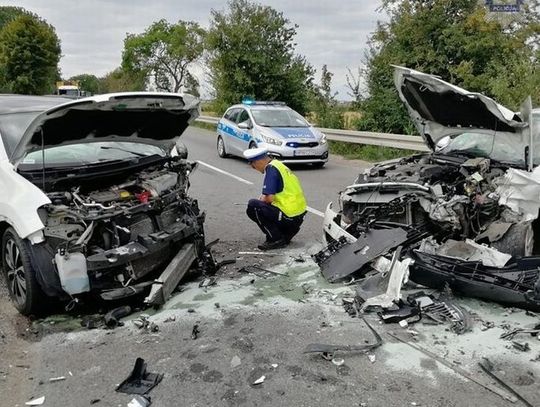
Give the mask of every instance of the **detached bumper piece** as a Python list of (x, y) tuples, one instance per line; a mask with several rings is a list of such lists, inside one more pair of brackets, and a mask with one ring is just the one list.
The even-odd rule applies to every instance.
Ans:
[(414, 263), (410, 268), (410, 279), (416, 283), (437, 289), (442, 289), (447, 284), (456, 293), (466, 296), (474, 297), (534, 311), (540, 311), (540, 256), (525, 257), (516, 260), (501, 268), (485, 266), (479, 261), (466, 261), (455, 258), (425, 253), (416, 250), (411, 253)]
[(314, 255), (314, 260), (320, 267), (323, 275), (330, 283), (346, 277), (358, 271), (373, 260), (402, 244), (407, 240), (407, 232), (403, 229), (397, 228), (395, 229), (372, 229), (352, 243), (347, 242), (344, 238), (332, 243), (325, 249)]
[(139, 235), (137, 241), (133, 241), (117, 248), (112, 249), (88, 256), (87, 261), (89, 271), (96, 271), (110, 268), (112, 266), (122, 265), (160, 251), (164, 249), (172, 243), (180, 241), (189, 237), (195, 234), (194, 228), (179, 222), (164, 230), (146, 235)]
[(133, 369), (129, 376), (116, 388), (117, 392), (132, 394), (142, 395), (146, 394), (156, 386), (163, 379), (163, 374), (153, 373), (146, 372), (147, 363), (141, 358), (137, 358)]
[(185, 244), (182, 248), (176, 255), (165, 269), (158, 279), (154, 283), (151, 288), (150, 294), (145, 299), (145, 303), (149, 305), (163, 305), (170, 296), (182, 278), (189, 269), (197, 257), (197, 251), (194, 244)]

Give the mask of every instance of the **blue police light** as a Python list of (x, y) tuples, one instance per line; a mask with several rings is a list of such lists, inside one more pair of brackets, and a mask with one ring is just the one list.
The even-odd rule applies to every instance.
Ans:
[(242, 100), (242, 104), (248, 105), (252, 105), (256, 103), (255, 102), (252, 98), (246, 97), (245, 96)]

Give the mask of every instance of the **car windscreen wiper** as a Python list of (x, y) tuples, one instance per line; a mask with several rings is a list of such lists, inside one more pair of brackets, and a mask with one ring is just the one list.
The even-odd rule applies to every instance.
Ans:
[(146, 157), (149, 155), (130, 150), (115, 146), (100, 146), (100, 149), (109, 150), (117, 150), (129, 153), (135, 155), (139, 157)]

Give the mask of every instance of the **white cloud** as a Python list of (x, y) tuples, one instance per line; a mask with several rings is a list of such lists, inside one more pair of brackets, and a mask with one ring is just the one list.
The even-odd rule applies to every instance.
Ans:
[[(84, 1), (62, 0), (4, 0), (3, 4), (23, 7), (39, 15), (55, 27), (62, 44), (61, 72), (65, 78), (82, 73), (90, 73), (101, 76), (119, 66), (125, 33), (140, 33), (153, 22), (163, 18), (169, 21), (194, 20), (207, 27), (211, 9), (224, 9), (227, 3), (219, 0), (155, 0), (151, 2), (144, 0), (88, 0)], [(369, 34), (375, 29), (377, 20), (384, 17), (375, 10), (380, 3), (367, 0), (341, 0), (331, 2), (327, 0), (262, 0), (261, 2), (283, 12), (288, 19), (299, 25), (297, 39), (297, 51), (305, 56), (318, 71), (324, 63), (334, 74), (334, 88), (340, 92), (340, 98), (347, 98), (345, 87), (347, 67), (354, 69), (361, 63)]]

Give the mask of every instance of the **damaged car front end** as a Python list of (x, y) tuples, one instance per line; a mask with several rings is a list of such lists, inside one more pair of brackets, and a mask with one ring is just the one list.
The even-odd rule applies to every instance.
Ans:
[[(358, 272), (363, 276), (380, 257), (392, 255), (398, 247), (403, 248), (401, 258), (411, 258), (410, 280), (436, 288), (449, 284), (458, 291), (493, 300), (504, 295), (506, 289), (514, 290), (515, 295), (502, 302), (533, 308), (540, 308), (540, 295), (535, 294), (535, 285), (540, 278), (533, 253), (540, 240), (538, 217), (540, 206), (540, 168), (534, 166), (540, 163), (540, 155), (535, 155), (534, 145), (540, 136), (533, 111), (516, 114), (483, 95), (466, 91), (436, 77), (405, 68), (395, 67), (395, 83), (400, 97), (431, 152), (380, 163), (366, 170), (339, 195), (340, 210), (336, 213), (330, 204), (326, 211), (323, 229), (326, 247), (314, 257), (328, 281), (335, 281)], [(488, 296), (481, 290), (466, 290), (465, 285), (486, 283), (493, 292)], [(463, 243), (458, 251), (443, 255), (444, 248), (454, 242)], [(483, 265), (481, 270), (476, 264), (482, 258), (494, 258), (494, 264)], [(428, 255), (424, 250), (427, 241), (432, 241), (438, 248)], [(446, 276), (426, 275), (442, 268)]]
[[(188, 195), (189, 176), (196, 164), (187, 160), (187, 150), (177, 139), (199, 112), (198, 101), (189, 95), (150, 93), (122, 93), (102, 95), (63, 104), (45, 101), (53, 106), (38, 112), (36, 98), (28, 100), (23, 112), (10, 112), (0, 120), (6, 159), (0, 163), (0, 181), (7, 192), (0, 200), (0, 216), (2, 220), (2, 264), (10, 295), (17, 309), (24, 314), (39, 313), (50, 297), (76, 301), (94, 298), (97, 294), (105, 301), (146, 294), (146, 304), (161, 305), (181, 278), (198, 258), (202, 262), (206, 254), (203, 229), (204, 215), (199, 210), (197, 201)], [(17, 134), (17, 127), (8, 125), (12, 122), (24, 122), (23, 115), (33, 118), (24, 132)], [(167, 266), (174, 263), (174, 271)]]

